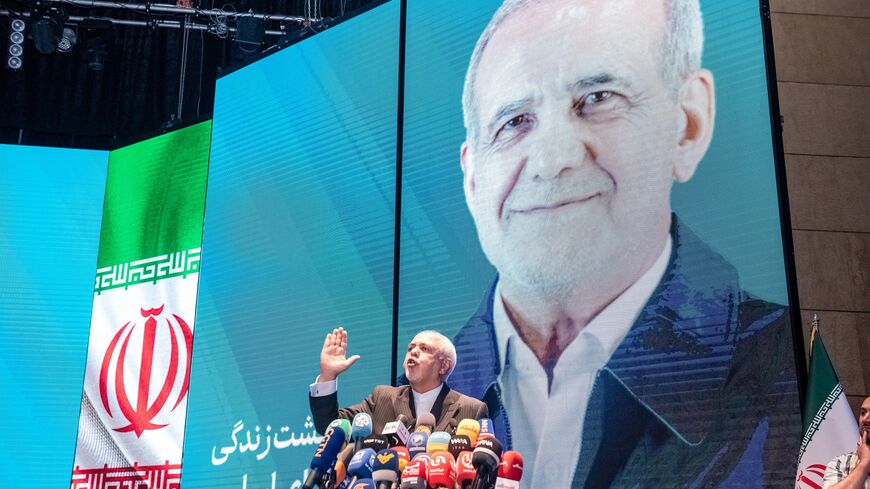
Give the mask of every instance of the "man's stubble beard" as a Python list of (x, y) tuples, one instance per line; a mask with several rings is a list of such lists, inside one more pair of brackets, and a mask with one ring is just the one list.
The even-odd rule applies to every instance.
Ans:
[(489, 261), (497, 270), (502, 284), (521, 289), (542, 298), (557, 300), (575, 297), (585, 289), (593, 289), (607, 272), (619, 254), (612, 251), (619, 249), (616, 237), (599, 222), (582, 230), (574, 228), (570, 233), (547, 232), (534, 225), (528, 229), (513, 229), (500, 234), (491, 224), (478, 223), (478, 232), (482, 248)]

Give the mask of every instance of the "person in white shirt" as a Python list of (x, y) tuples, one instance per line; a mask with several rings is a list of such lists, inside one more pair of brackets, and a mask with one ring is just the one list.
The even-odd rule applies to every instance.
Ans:
[(824, 477), (824, 489), (870, 489), (870, 446), (868, 446), (868, 436), (870, 436), (870, 397), (866, 397), (862, 403), (858, 420), (860, 433), (855, 451), (843, 454), (835, 458), (827, 465)]

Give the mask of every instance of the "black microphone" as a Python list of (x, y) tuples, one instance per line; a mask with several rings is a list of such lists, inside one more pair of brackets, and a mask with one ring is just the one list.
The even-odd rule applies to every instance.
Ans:
[(496, 438), (486, 438), (484, 439), (479, 439), (476, 447), (472, 453), (472, 465), (476, 469), (477, 473), (472, 485), (472, 489), (485, 489), (493, 485), (500, 461), (503, 450), (501, 443)]
[(326, 432), (317, 449), (310, 465), (311, 471), (302, 487), (305, 489), (312, 489), (316, 485), (320, 485), (323, 477), (332, 467), (344, 445), (346, 434), (341, 428), (330, 428)]
[(469, 437), (465, 435), (453, 435), (450, 440), (448, 446), (448, 451), (456, 459), (462, 451), (472, 451), (472, 445)]
[(385, 436), (379, 435), (371, 435), (362, 440), (361, 445), (361, 449), (370, 448), (375, 451), (375, 453), (379, 452), (382, 450), (390, 448), (387, 440)]

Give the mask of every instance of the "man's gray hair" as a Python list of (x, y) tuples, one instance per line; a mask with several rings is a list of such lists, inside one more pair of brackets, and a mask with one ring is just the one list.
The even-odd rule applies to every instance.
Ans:
[(449, 360), (450, 364), (448, 370), (441, 380), (446, 380), (451, 375), (455, 368), (457, 361), (457, 351), (451, 340), (439, 332), (434, 330), (425, 330), (418, 333), (417, 336), (422, 335), (426, 335), (435, 339), (435, 345), (433, 345), (439, 353), (440, 358)]
[[(704, 39), (700, 0), (663, 0), (666, 10), (666, 25), (663, 49), (662, 70), (663, 79), (676, 91), (686, 77), (700, 68)], [(478, 40), (472, 55), (466, 75), (462, 100), (464, 120), (468, 141), (477, 143), (478, 134), (479, 116), (475, 99), (477, 71), (485, 49), (502, 23), (512, 14), (526, 6), (533, 4), (537, 0), (505, 0), (493, 16)]]

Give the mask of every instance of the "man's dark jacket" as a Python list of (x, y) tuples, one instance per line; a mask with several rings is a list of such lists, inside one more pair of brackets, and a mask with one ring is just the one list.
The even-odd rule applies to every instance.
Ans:
[[(793, 487), (800, 432), (800, 420), (792, 337), (787, 308), (752, 298), (739, 287), (736, 269), (674, 217), (671, 232), (673, 246), (666, 272), (629, 332), (595, 380), (585, 417), (579, 460), (564, 460), (566, 470), (576, 469), (571, 488), (754, 488)], [(480, 307), (454, 339), (458, 352), (457, 369), (450, 378), (456, 388), (487, 403), (499, 438), (510, 447), (512, 443), (510, 424), (502, 405), (498, 380), (500, 365), (492, 317), (494, 284)]]
[[(373, 433), (379, 434), (383, 431), (384, 425), (397, 419), (400, 414), (404, 415), (413, 427), (416, 415), (410, 386), (404, 385), (399, 387), (383, 386), (376, 386), (371, 394), (358, 404), (339, 409), (336, 393), (319, 397), (308, 396), (315, 426), (320, 433), (324, 433), (329, 423), (338, 417), (352, 420), (357, 413), (365, 412), (372, 416)], [(443, 431), (452, 432), (463, 418), (477, 419), (488, 416), (487, 407), (484, 403), (453, 390), (445, 383), (434, 404), (431, 411), (436, 420), (435, 431)]]

